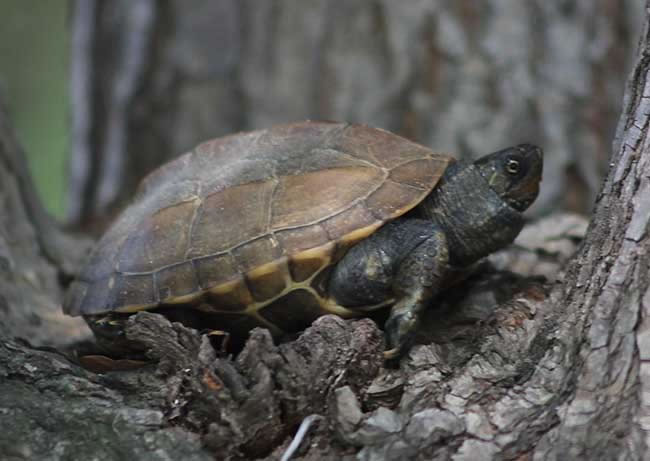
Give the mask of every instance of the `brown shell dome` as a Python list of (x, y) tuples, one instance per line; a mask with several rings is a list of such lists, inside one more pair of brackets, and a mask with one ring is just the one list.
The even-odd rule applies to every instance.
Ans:
[(65, 301), (64, 310), (70, 315), (130, 312), (165, 305), (186, 304), (205, 309), (204, 302), (215, 306), (214, 312), (237, 312), (256, 316), (259, 309), (311, 281), (319, 271), (337, 261), (351, 245), (367, 237), (387, 221), (396, 218), (416, 206), (433, 188), (452, 159), (393, 134), (366, 126), (324, 122), (301, 122), (259, 131), (237, 134), (205, 142), (192, 151), (163, 166), (143, 180), (134, 201), (100, 240), (80, 276), (73, 284)]

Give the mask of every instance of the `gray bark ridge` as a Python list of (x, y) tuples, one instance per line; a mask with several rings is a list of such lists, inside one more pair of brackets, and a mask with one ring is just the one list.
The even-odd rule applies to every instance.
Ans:
[(650, 119), (650, 32), (646, 13), (646, 20), (634, 69), (629, 79), (608, 176), (599, 195), (590, 228), (582, 249), (570, 266), (562, 288), (560, 302), (572, 318), (560, 333), (564, 339), (576, 335), (583, 340), (575, 350), (574, 391), (563, 407), (561, 423), (542, 439), (538, 448), (539, 459), (559, 459), (567, 454), (585, 459), (600, 456), (604, 459), (645, 459), (650, 442), (650, 370), (648, 363), (650, 352), (650, 142), (648, 135)]
[(88, 331), (82, 321), (63, 317), (60, 306), (63, 291), (57, 277), (62, 273), (72, 274), (84, 254), (85, 239), (75, 239), (61, 231), (46, 213), (38, 198), (28, 170), (23, 152), (17, 142), (10, 125), (4, 106), (0, 100), (0, 337), (23, 336), (38, 345), (61, 345), (81, 339)]

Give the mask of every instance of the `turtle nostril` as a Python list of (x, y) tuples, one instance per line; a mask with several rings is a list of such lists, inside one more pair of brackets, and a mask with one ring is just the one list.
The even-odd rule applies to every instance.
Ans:
[(517, 147), (519, 152), (523, 153), (521, 154), (534, 155), (538, 157), (538, 158), (542, 158), (543, 156), (543, 150), (539, 147), (535, 145), (526, 143), (527, 144), (522, 144), (518, 146)]

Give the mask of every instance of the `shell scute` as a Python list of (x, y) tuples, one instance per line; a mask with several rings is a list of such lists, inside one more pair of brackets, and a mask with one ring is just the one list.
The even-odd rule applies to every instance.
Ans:
[[(329, 217), (343, 211), (355, 200), (380, 186), (384, 180), (383, 171), (363, 165), (353, 167), (320, 169), (322, 170), (281, 177), (274, 198), (272, 208), (271, 229), (278, 230), (289, 227), (300, 226), (307, 223), (324, 221)], [(314, 206), (314, 200), (318, 201), (318, 206)]]
[[(126, 275), (118, 273), (103, 281), (106, 285), (102, 286), (101, 290), (108, 290), (108, 304), (113, 305), (115, 310), (122, 312), (132, 312), (148, 308), (157, 304), (159, 299), (155, 290), (155, 286), (152, 274), (148, 274)], [(88, 292), (91, 293), (95, 292), (95, 287), (91, 286)]]
[(117, 270), (121, 272), (151, 272), (163, 267), (176, 264), (184, 260), (189, 243), (189, 235), (190, 227), (188, 223), (192, 221), (201, 201), (197, 196), (189, 200), (180, 202), (155, 211), (144, 219), (138, 227), (126, 238), (121, 246), (117, 260)]
[(207, 296), (208, 303), (213, 307), (214, 312), (224, 312), (228, 313), (245, 311), (249, 305), (253, 304), (254, 300), (244, 278), (240, 278), (217, 285), (209, 290)]
[(276, 183), (272, 179), (267, 181), (247, 183), (225, 188), (219, 192), (215, 192), (205, 197), (201, 209), (193, 226), (190, 247), (187, 257), (191, 258), (230, 250), (245, 241), (254, 239), (267, 233), (271, 197)]
[(193, 259), (194, 266), (197, 274), (198, 280), (201, 290), (207, 290), (215, 286), (221, 281), (222, 283), (239, 277), (239, 269), (231, 253), (228, 252), (219, 254)]
[(160, 302), (164, 304), (177, 304), (190, 302), (195, 300), (199, 295), (201, 291), (199, 287), (199, 283), (196, 271), (192, 261), (186, 261), (186, 262), (162, 269), (155, 273), (155, 278), (158, 295)]
[(277, 241), (272, 235), (266, 235), (236, 247), (232, 252), (233, 256), (237, 262), (241, 272), (243, 273), (253, 269), (270, 261), (275, 261), (283, 256), (282, 248)]
[(422, 190), (390, 181), (386, 181), (365, 200), (365, 205), (379, 221), (384, 221), (393, 219), (405, 213), (412, 208), (414, 203), (418, 203), (425, 194)]
[(280, 296), (283, 292), (291, 284), (291, 276), (288, 266), (287, 258), (283, 258), (257, 267), (246, 274), (245, 278), (250, 292), (253, 298), (256, 302), (262, 302)]

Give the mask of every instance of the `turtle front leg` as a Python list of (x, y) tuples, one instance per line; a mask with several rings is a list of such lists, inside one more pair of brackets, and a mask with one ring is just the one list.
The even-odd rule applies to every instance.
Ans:
[(354, 246), (335, 267), (329, 282), (329, 292), (338, 304), (347, 308), (365, 311), (370, 307), (395, 300), (390, 316), (385, 325), (387, 348), (385, 355), (387, 359), (395, 357), (408, 345), (419, 322), (420, 313), (439, 292), (448, 268), (448, 244), (444, 233), (429, 221), (414, 219), (405, 219), (389, 223), (367, 239)]
[(385, 332), (387, 346), (383, 357), (388, 360), (398, 357), (410, 344), (419, 325), (421, 313), (439, 292), (447, 271), (449, 258), (447, 243), (444, 233), (436, 230), (430, 237), (419, 245), (402, 261), (393, 279), (393, 291), (397, 299), (385, 324)]

